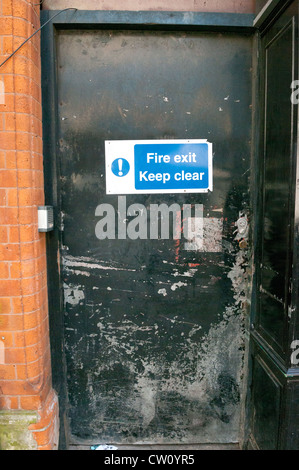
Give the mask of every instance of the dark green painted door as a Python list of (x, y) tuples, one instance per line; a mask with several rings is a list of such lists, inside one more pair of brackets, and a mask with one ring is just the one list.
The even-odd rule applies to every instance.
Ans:
[(298, 269), (297, 249), (298, 245), (298, 222), (295, 218), (296, 204), (297, 120), (298, 78), (298, 3), (296, 0), (261, 36), (261, 92), (259, 102), (261, 106), (261, 146), (258, 153), (260, 176), (257, 186), (262, 190), (256, 205), (259, 223), (257, 238), (256, 263), (257, 275), (257, 305), (252, 327), (253, 372), (252, 379), (252, 405), (251, 428), (253, 442), (259, 449), (298, 449), (298, 368), (293, 353), (298, 343), (298, 323), (296, 331), (298, 300), (298, 278), (296, 273)]
[[(68, 416), (73, 442), (229, 443), (238, 441), (240, 429), (244, 368), (247, 241), (237, 237), (237, 219), (248, 216), (251, 139), (252, 38), (248, 35), (187, 32), (91, 30), (87, 31), (58, 31), (57, 39), (59, 203), (60, 220), (60, 274), (63, 285), (65, 362), (67, 372)], [(140, 140), (144, 139), (207, 139), (213, 144), (214, 191), (206, 194), (131, 195), (121, 199), (105, 194), (105, 140)], [(203, 206), (203, 246), (186, 251), (183, 240), (163, 239), (118, 237), (117, 228), (114, 239), (98, 240), (94, 228), (99, 220), (95, 209), (101, 204), (109, 204), (115, 211), (117, 223), (121, 205), (142, 204), (147, 212), (151, 204)], [(121, 223), (128, 223), (135, 219), (129, 214)]]

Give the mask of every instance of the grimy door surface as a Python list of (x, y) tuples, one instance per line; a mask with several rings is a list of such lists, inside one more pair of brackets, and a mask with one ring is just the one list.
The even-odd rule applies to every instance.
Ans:
[[(60, 269), (63, 293), (65, 358), (67, 374), (68, 416), (72, 442), (238, 443), (243, 392), (245, 311), (243, 305), (246, 295), (247, 240), (238, 239), (235, 224), (240, 217), (246, 220), (249, 208), (250, 149), (251, 129), (251, 75), (252, 39), (249, 35), (190, 32), (111, 30), (62, 30), (57, 33), (57, 117), (59, 177), (60, 247)], [(150, 140), (154, 139), (206, 139), (213, 144), (213, 190), (205, 194), (146, 194), (113, 196), (106, 194), (105, 140)], [(190, 250), (185, 249), (186, 240), (173, 239), (170, 213), (170, 236), (153, 240), (149, 236), (149, 209), (152, 204), (203, 206), (203, 243)], [(96, 210), (103, 203), (115, 210), (115, 237), (100, 240), (96, 235), (96, 226), (102, 218)], [(146, 211), (148, 232), (146, 237), (135, 219), (141, 216), (127, 210), (133, 204), (143, 205)], [(119, 236), (119, 223), (134, 226), (137, 237)]]

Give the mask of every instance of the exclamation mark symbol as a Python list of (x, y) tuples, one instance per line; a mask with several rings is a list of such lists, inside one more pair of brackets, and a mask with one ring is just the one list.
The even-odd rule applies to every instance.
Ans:
[(123, 161), (122, 159), (118, 159), (118, 163), (119, 173), (118, 171), (119, 176), (123, 176), (122, 168), (123, 166)]

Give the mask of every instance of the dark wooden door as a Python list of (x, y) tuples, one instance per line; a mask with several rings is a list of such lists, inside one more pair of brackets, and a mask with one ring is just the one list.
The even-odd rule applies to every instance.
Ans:
[(297, 107), (296, 96), (298, 72), (298, 3), (297, 0), (261, 33), (261, 56), (260, 65), (261, 88), (258, 106), (261, 106), (261, 144), (258, 154), (260, 164), (257, 185), (261, 190), (257, 203), (258, 225), (256, 259), (257, 280), (256, 289), (256, 310), (252, 326), (253, 369), (252, 384), (252, 403), (253, 403), (251, 428), (253, 440), (259, 449), (269, 449), (298, 448), (298, 372), (294, 358), (294, 350), (298, 333), (296, 326), (297, 299), (298, 291), (296, 233), (298, 222), (295, 218), (296, 204), (297, 123)]

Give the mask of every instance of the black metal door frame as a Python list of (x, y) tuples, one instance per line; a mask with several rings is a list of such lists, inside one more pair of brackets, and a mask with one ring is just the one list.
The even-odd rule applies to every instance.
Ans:
[(54, 11), (43, 11), (41, 16), (42, 24), (53, 17), (53, 21), (42, 30), (42, 63), (43, 108), (44, 162), (46, 203), (54, 206), (55, 216), (55, 230), (47, 235), (48, 290), (49, 296), (49, 314), (52, 361), (53, 385), (59, 395), (60, 407), (60, 449), (68, 448), (68, 432), (65, 418), (67, 411), (66, 372), (64, 358), (63, 316), (63, 300), (59, 294), (62, 290), (59, 269), (59, 245), (60, 235), (59, 204), (58, 197), (60, 189), (59, 164), (56, 158), (58, 144), (57, 139), (57, 114), (56, 43), (56, 32), (60, 29), (122, 29), (153, 30), (231, 32), (245, 33), (254, 35), (256, 30), (253, 26), (254, 15), (194, 13), (172, 12), (135, 12), (113, 11), (69, 11), (60, 12)]

